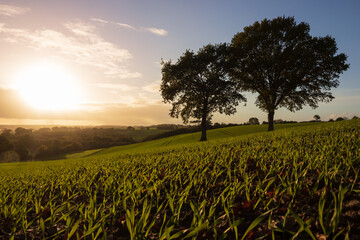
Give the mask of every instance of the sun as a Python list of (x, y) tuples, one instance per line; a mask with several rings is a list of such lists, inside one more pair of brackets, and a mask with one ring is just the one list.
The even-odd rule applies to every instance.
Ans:
[(32, 107), (41, 110), (54, 110), (52, 111), (63, 110), (76, 109), (80, 101), (80, 93), (77, 79), (68, 71), (60, 65), (48, 62), (44, 63), (38, 63), (28, 67), (15, 76), (15, 87), (19, 92), (23, 99)]

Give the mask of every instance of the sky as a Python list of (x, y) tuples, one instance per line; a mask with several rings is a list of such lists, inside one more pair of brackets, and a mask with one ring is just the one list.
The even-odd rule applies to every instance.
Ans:
[[(147, 125), (169, 123), (181, 124), (181, 119), (174, 119), (169, 116), (170, 104), (163, 104), (159, 88), (161, 81), (161, 59), (175, 61), (188, 49), (195, 51), (207, 44), (230, 42), (233, 36), (245, 27), (265, 18), (271, 19), (280, 16), (293, 16), (297, 22), (307, 22), (311, 28), (310, 34), (314, 36), (323, 36), (330, 35), (336, 39), (339, 53), (345, 53), (348, 57), (349, 69), (340, 76), (338, 88), (332, 90), (335, 99), (329, 103), (320, 103), (317, 109), (306, 107), (294, 113), (284, 109), (276, 110), (275, 119), (299, 121), (312, 120), (317, 113), (323, 121), (331, 118), (360, 116), (360, 27), (360, 0), (341, 1), (331, 0), (276, 0), (272, 1), (264, 0), (195, 0), (68, 0), (56, 1), (34, 0), (0, 0), (0, 124), (28, 124), (105, 125)], [(247, 104), (238, 106), (236, 114), (230, 116), (214, 114), (212, 122), (243, 123), (253, 116), (264, 122), (267, 118), (266, 113), (258, 109), (254, 104), (256, 95), (244, 93), (248, 100)]]

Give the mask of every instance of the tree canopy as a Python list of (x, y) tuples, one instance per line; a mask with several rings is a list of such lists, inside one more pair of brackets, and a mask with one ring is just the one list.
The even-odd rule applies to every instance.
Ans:
[(273, 130), (273, 122), (275, 110), (282, 107), (292, 111), (300, 110), (305, 105), (316, 108), (319, 102), (329, 102), (334, 98), (329, 89), (339, 86), (338, 76), (350, 66), (346, 63), (347, 57), (344, 53), (337, 54), (337, 46), (335, 39), (330, 36), (320, 37), (314, 37), (309, 34), (310, 26), (303, 22), (296, 24), (294, 17), (279, 17), (271, 20), (266, 19), (244, 28), (243, 32), (235, 34), (231, 43), (231, 61), (233, 65), (231, 73), (232, 78), (240, 84), (242, 90), (257, 93), (256, 105), (268, 113), (269, 131)]
[(251, 117), (248, 122), (250, 125), (259, 125), (260, 123), (258, 119), (259, 118), (253, 117)]
[(237, 84), (229, 80), (228, 73), (227, 51), (228, 49), (226, 44), (213, 45), (209, 44), (200, 49), (197, 53), (187, 50), (174, 64), (170, 61), (162, 61), (162, 73), (161, 94), (165, 103), (171, 103), (172, 107), (170, 111), (170, 116), (178, 118), (180, 116), (184, 123), (188, 123), (189, 119), (201, 120), (202, 134), (200, 141), (207, 141), (206, 128), (214, 112), (224, 113), (228, 115), (232, 114), (236, 112), (236, 106), (242, 101), (247, 100), (237, 90)]
[(320, 121), (321, 117), (320, 116), (316, 114), (316, 115), (313, 116), (314, 120), (316, 121)]

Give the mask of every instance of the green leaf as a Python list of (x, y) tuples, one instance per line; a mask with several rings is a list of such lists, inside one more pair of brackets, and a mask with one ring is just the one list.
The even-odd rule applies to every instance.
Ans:
[(304, 231), (314, 240), (316, 240), (315, 236), (312, 233), (309, 227), (311, 220), (309, 220), (305, 222), (293, 211), (290, 209), (289, 209), (291, 213), (297, 222), (299, 223), (300, 227), (300, 228), (296, 234), (291, 238), (294, 239), (299, 235), (302, 231)]
[(40, 218), (40, 227), (43, 233), (45, 232), (45, 229), (44, 222), (43, 218)]
[(265, 219), (268, 214), (274, 210), (275, 209), (272, 209), (262, 214), (255, 219), (250, 225), (245, 232), (242, 238), (241, 239), (241, 240), (245, 239), (245, 238), (249, 232), (253, 229), (261, 222)]
[(81, 220), (80, 219), (76, 221), (70, 232), (68, 236), (68, 239), (70, 239), (77, 229), (79, 224)]
[(327, 234), (327, 229), (326, 229), (323, 221), (323, 217), (325, 202), (326, 201), (325, 198), (325, 191), (323, 191), (320, 197), (318, 205), (319, 218), (319, 222), (324, 234)]
[(206, 222), (204, 223), (199, 226), (198, 226), (195, 228), (190, 232), (182, 239), (184, 239), (192, 237), (196, 235), (202, 230), (206, 227), (207, 227), (208, 223), (209, 222)]

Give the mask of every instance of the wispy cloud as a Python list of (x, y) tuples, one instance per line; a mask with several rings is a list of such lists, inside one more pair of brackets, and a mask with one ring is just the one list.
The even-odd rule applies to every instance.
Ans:
[(153, 93), (159, 93), (161, 81), (159, 80), (157, 81), (156, 81), (148, 85), (143, 87), (142, 89), (145, 91)]
[[(125, 83), (98, 83), (90, 84), (90, 86), (96, 87), (98, 90), (103, 89), (109, 93), (114, 94), (112, 100), (117, 103), (121, 103), (127, 106), (143, 106), (151, 104), (157, 104), (161, 103), (157, 95), (155, 98), (153, 95), (155, 92), (158, 96), (160, 81), (156, 81), (146, 86), (136, 86), (131, 84)], [(110, 104), (107, 101), (106, 104)]]
[(137, 87), (128, 85), (127, 84), (111, 83), (95, 83), (97, 84), (93, 84), (93, 86), (101, 88), (111, 89), (115, 90), (128, 91), (134, 91), (138, 89)]
[(91, 18), (92, 21), (98, 22), (106, 24), (110, 23), (111, 22), (98, 18)]
[(103, 106), (99, 112), (92, 112), (91, 115), (95, 117), (97, 121), (107, 124), (112, 124), (115, 122), (119, 124), (134, 125), (146, 125), (157, 124), (166, 122), (179, 123), (179, 120), (175, 119), (169, 119), (168, 113), (169, 111), (167, 106), (163, 104), (156, 104), (140, 105), (136, 107), (130, 106), (125, 106), (121, 105), (113, 105)]
[(137, 72), (133, 72), (127, 69), (125, 62), (133, 57), (128, 50), (120, 48), (114, 44), (105, 40), (97, 34), (95, 26), (83, 23), (83, 22), (78, 21), (76, 22), (70, 22), (64, 25), (65, 29), (69, 32), (67, 34), (49, 29), (33, 31), (25, 29), (11, 28), (8, 27), (4, 24), (0, 24), (0, 34), (5, 36), (5, 40), (12, 42), (22, 43), (32, 48), (42, 50), (47, 50), (56, 55), (61, 56), (81, 64), (94, 67), (103, 71), (106, 76), (120, 78), (136, 78), (141, 77), (141, 74)]
[(0, 15), (7, 16), (9, 17), (21, 15), (26, 13), (27, 12), (31, 11), (30, 10), (29, 8), (25, 8), (16, 6), (0, 4)]
[(145, 31), (161, 36), (166, 36), (168, 33), (169, 32), (164, 29), (156, 28), (152, 27), (148, 28), (140, 28), (138, 29), (128, 24), (116, 22), (104, 20), (105, 19), (95, 18), (91, 18), (92, 21), (104, 24), (111, 24), (119, 26), (123, 28), (131, 29), (132, 30), (142, 32), (140, 31)]
[(128, 24), (116, 22), (108, 21), (103, 19), (97, 18), (93, 18), (90, 20), (97, 22), (105, 24), (112, 24), (125, 28), (130, 29), (136, 31), (138, 30), (134, 27)]
[(165, 29), (153, 28), (146, 28), (147, 31), (160, 36), (166, 36), (168, 33)]

